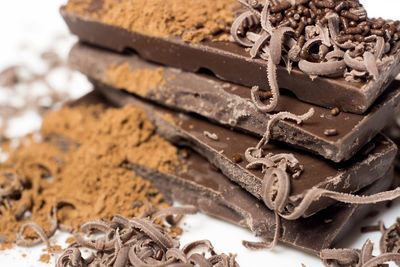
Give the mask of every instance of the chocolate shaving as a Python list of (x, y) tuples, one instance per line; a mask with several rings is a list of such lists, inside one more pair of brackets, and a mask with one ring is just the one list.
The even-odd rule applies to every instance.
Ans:
[[(234, 267), (238, 266), (235, 260), (235, 256), (222, 254), (218, 255), (214, 252), (214, 248), (209, 241), (203, 240), (190, 243), (179, 250), (179, 241), (169, 236), (165, 229), (145, 218), (133, 218), (130, 220), (117, 214), (110, 223), (102, 221), (89, 221), (82, 226), (82, 230), (87, 231), (98, 230), (104, 234), (110, 233), (104, 237), (91, 240), (86, 240), (80, 235), (76, 235), (78, 238), (76, 243), (71, 245), (57, 260), (56, 267), (101, 266), (114, 266), (118, 267), (129, 266), (159, 267), (168, 266), (193, 266), (210, 267), (214, 266), (229, 267)], [(173, 207), (169, 209), (156, 211), (150, 215), (153, 219), (163, 216), (173, 215), (192, 214), (197, 211), (194, 207), (188, 206), (182, 207)], [(96, 253), (85, 260), (81, 255), (80, 248), (87, 248), (94, 249)], [(205, 257), (206, 253), (212, 254), (209, 258)]]
[[(49, 245), (49, 241), (48, 237), (42, 228), (37, 224), (33, 222), (28, 222), (21, 227), (16, 240), (16, 244), (19, 246), (27, 247), (31, 247), (42, 243)], [(26, 240), (23, 236), (24, 231), (28, 228), (29, 228), (35, 231), (39, 237), (39, 238), (31, 240)]]
[[(379, 67), (390, 63), (391, 55), (399, 51), (399, 31), (398, 22), (372, 19), (368, 19), (366, 11), (357, 0), (348, 5), (346, 1), (304, 1), (284, 2), (277, 4), (272, 4), (268, 1), (252, 4), (248, 1), (242, 0), (239, 1), (247, 10), (237, 18), (232, 25), (231, 30), (232, 39), (241, 45), (247, 47), (251, 47), (250, 53), (251, 57), (259, 57), (272, 63), (268, 65), (268, 79), (271, 90), (276, 90), (276, 75), (272, 65), (280, 64), (282, 59), (286, 63), (289, 73), (292, 67), (292, 61), (299, 62), (298, 67), (313, 78), (317, 76), (338, 77), (346, 77), (347, 81), (360, 82), (364, 81), (371, 77), (376, 81), (379, 76)], [(353, 70), (366, 72), (366, 75), (358, 75)], [(340, 54), (335, 52), (335, 57), (330, 53), (341, 50)], [(357, 60), (360, 55), (363, 60)], [(272, 104), (269, 111), (273, 110)], [(314, 52), (318, 49), (318, 55)]]
[(194, 214), (198, 212), (197, 208), (196, 208), (192, 206), (182, 206), (180, 207), (172, 207), (164, 209), (157, 211), (151, 216), (152, 218), (152, 222), (161, 217), (166, 217), (167, 222), (171, 224), (171, 225), (175, 225), (179, 223), (179, 221), (183, 218), (183, 214), (184, 215)]
[(384, 229), (384, 225), (382, 228), (381, 226), (382, 235), (380, 241), (380, 249), (381, 253), (400, 253), (400, 221), (398, 218), (397, 222), (387, 229)]
[[(55, 233), (58, 227), (57, 214), (57, 210), (56, 208), (52, 208), (51, 213), (49, 216), (50, 220), (50, 229), (49, 234), (46, 234), (42, 227), (37, 224), (38, 223), (33, 222), (29, 222), (24, 224), (20, 227), (19, 232), (17, 235), (16, 241), (15, 241), (18, 246), (26, 247), (30, 247), (35, 246), (39, 244), (44, 243), (48, 246), (49, 246), (49, 238), (53, 236)], [(25, 238), (24, 235), (25, 230), (29, 228), (32, 229), (38, 236), (38, 238), (30, 240)]]
[(205, 136), (212, 140), (217, 141), (219, 140), (218, 135), (214, 133), (211, 133), (207, 131), (205, 131), (203, 132), (204, 136)]
[(279, 214), (284, 218), (288, 220), (294, 220), (300, 218), (303, 214), (305, 210), (309, 207), (314, 200), (323, 197), (327, 197), (344, 203), (355, 204), (373, 204), (386, 201), (395, 199), (400, 197), (400, 187), (390, 191), (383, 192), (368, 196), (361, 196), (336, 192), (324, 189), (318, 188), (313, 188), (308, 191), (307, 192), (301, 202), (292, 210), (286, 214)]
[(308, 112), (300, 116), (287, 112), (282, 112), (272, 115), (267, 125), (267, 129), (263, 137), (256, 146), (248, 148), (245, 152), (245, 158), (249, 163), (245, 168), (253, 168), (261, 166), (264, 173), (264, 178), (262, 182), (262, 198), (267, 207), (275, 212), (275, 232), (273, 240), (269, 243), (263, 242), (255, 242), (243, 241), (243, 245), (248, 248), (255, 249), (273, 249), (276, 245), (279, 237), (280, 229), (280, 222), (279, 213), (283, 212), (286, 206), (290, 193), (290, 186), (291, 184), (286, 170), (289, 168), (294, 171), (292, 177), (299, 177), (303, 169), (298, 160), (291, 154), (285, 154), (283, 153), (274, 155), (270, 153), (263, 157), (262, 147), (269, 142), (272, 128), (277, 121), (287, 119), (292, 120), (299, 124), (313, 116), (314, 112), (312, 107)]
[(272, 250), (276, 245), (277, 244), (280, 233), (281, 226), (280, 223), (280, 218), (278, 213), (276, 211), (275, 213), (275, 227), (274, 236), (271, 242), (255, 242), (247, 241), (243, 240), (242, 243), (243, 246), (249, 249), (254, 250)]
[(317, 63), (304, 60), (300, 60), (299, 64), (299, 68), (305, 73), (309, 75), (326, 76), (334, 76), (343, 75), (345, 70), (346, 65), (344, 61), (343, 60), (337, 61), (330, 61), (322, 63)]
[(388, 262), (395, 262), (398, 266), (400, 263), (400, 253), (382, 253), (378, 256), (374, 257), (372, 254), (373, 250), (373, 245), (371, 241), (367, 240), (364, 244), (361, 250), (355, 249), (326, 249), (321, 251), (320, 256), (326, 266), (346, 266), (369, 267), (375, 267)]

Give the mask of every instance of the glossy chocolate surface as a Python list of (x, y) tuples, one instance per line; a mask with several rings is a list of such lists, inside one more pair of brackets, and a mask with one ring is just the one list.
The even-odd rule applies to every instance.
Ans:
[[(211, 71), (220, 79), (250, 87), (256, 85), (264, 89), (268, 89), (266, 61), (251, 58), (244, 48), (234, 43), (228, 42), (217, 42), (187, 43), (176, 37), (171, 37), (167, 39), (155, 38), (128, 31), (122, 28), (104, 24), (89, 17), (66, 11), (62, 7), (61, 12), (71, 32), (79, 37), (81, 41), (96, 45), (119, 52), (134, 51), (144, 59), (193, 72), (204, 70)], [(319, 77), (313, 80), (295, 67), (289, 75), (285, 67), (279, 65), (277, 71), (279, 86), (288, 89), (297, 96), (300, 100), (329, 108), (337, 107), (341, 110), (360, 114), (366, 111), (386, 88), (400, 71), (400, 56), (396, 55), (394, 62), (386, 69), (382, 70), (378, 80), (364, 83), (355, 83), (347, 82), (342, 78), (336, 79)]]
[[(364, 115), (342, 112), (335, 116), (331, 115), (331, 110), (302, 102), (288, 95), (282, 95), (277, 111), (288, 111), (295, 114), (303, 114), (311, 108), (315, 110), (314, 116), (300, 125), (289, 121), (278, 121), (272, 131), (272, 139), (281, 141), (322, 156), (327, 159), (337, 162), (349, 159), (392, 120), (392, 116), (400, 101), (400, 81), (394, 81), (384, 93)], [(259, 111), (250, 100), (250, 92), (249, 88), (225, 82), (208, 75), (191, 73), (170, 67), (163, 67), (165, 75), (165, 83), (153, 88), (141, 97), (174, 109), (198, 114), (215, 122), (259, 136), (264, 134), (270, 115)], [(71, 51), (69, 59), (71, 66), (80, 71), (91, 79), (116, 87), (107, 78), (107, 69), (112, 65), (118, 65), (129, 63), (132, 71), (147, 69), (154, 70), (162, 66), (148, 62), (135, 55), (122, 55), (84, 44), (77, 44)], [(327, 136), (323, 133), (327, 129), (336, 129), (337, 135)]]
[[(133, 104), (144, 109), (157, 128), (157, 132), (172, 142), (178, 145), (183, 145), (193, 149), (206, 158), (214, 165), (219, 168), (226, 177), (235, 182), (259, 199), (262, 199), (261, 191), (263, 175), (260, 169), (250, 170), (246, 168), (247, 163), (245, 160), (236, 164), (233, 157), (240, 155), (244, 159), (244, 152), (249, 147), (254, 147), (258, 142), (258, 138), (219, 126), (197, 117), (181, 113), (148, 103), (124, 92), (101, 84), (97, 84), (97, 90), (107, 97), (113, 104), (120, 106), (128, 104)], [(266, 152), (275, 154), (282, 153), (292, 153), (304, 167), (303, 173), (297, 179), (291, 179), (291, 194), (289, 199), (294, 203), (302, 199), (307, 191), (313, 187), (325, 188), (334, 191), (348, 193), (356, 192), (374, 182), (391, 168), (397, 149), (394, 143), (382, 135), (378, 135), (369, 143), (367, 147), (354, 156), (351, 160), (337, 164), (305, 152), (288, 147), (281, 143), (270, 143), (265, 148)], [(305, 213), (305, 217), (310, 216), (336, 202), (326, 198), (321, 198), (312, 203)], [(217, 136), (219, 140), (213, 140), (205, 135), (205, 131)]]
[[(217, 171), (210, 167), (209, 162), (191, 150), (186, 150), (182, 159), (185, 163), (187, 171), (172, 173), (163, 173), (137, 165), (132, 165), (132, 169), (144, 178), (149, 180), (162, 192), (168, 197), (185, 204), (194, 205), (205, 213), (248, 229), (257, 236), (266, 239), (272, 238), (275, 223), (274, 214), (261, 202)], [(318, 254), (322, 249), (334, 247), (336, 243), (345, 237), (370, 211), (374, 209), (374, 205), (354, 205), (338, 203), (322, 211), (311, 217), (292, 221), (282, 220), (282, 230), (279, 240), (288, 245), (304, 250), (309, 253)], [(391, 186), (393, 179), (393, 172), (391, 168), (387, 173), (370, 186), (361, 190), (360, 194), (368, 195), (387, 190)], [(78, 103), (93, 104), (103, 103), (107, 104), (106, 100), (94, 92), (81, 99)]]

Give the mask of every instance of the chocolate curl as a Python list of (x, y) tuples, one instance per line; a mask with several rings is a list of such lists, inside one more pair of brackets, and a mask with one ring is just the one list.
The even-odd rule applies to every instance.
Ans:
[[(111, 223), (100, 221), (89, 221), (82, 226), (82, 229), (86, 231), (98, 231), (107, 235), (107, 239), (103, 238), (92, 240), (85, 240), (81, 235), (76, 235), (76, 243), (71, 246), (75, 246), (66, 250), (57, 261), (56, 267), (77, 266), (106, 266), (123, 267), (127, 265), (150, 267), (162, 267), (166, 266), (173, 267), (186, 267), (199, 266), (210, 267), (214, 266), (225, 267), (234, 267), (238, 266), (235, 260), (235, 256), (222, 254), (218, 255), (215, 253), (212, 244), (207, 240), (200, 240), (188, 244), (179, 250), (179, 241), (170, 237), (166, 231), (160, 226), (145, 218), (134, 218), (130, 220), (119, 215), (115, 215)], [(190, 213), (194, 213), (198, 210), (191, 206), (184, 206), (182, 207), (173, 207), (168, 209), (156, 211), (151, 214), (153, 220), (157, 218), (171, 215), (178, 216)], [(87, 259), (81, 258), (81, 253), (78, 247), (84, 247), (93, 249), (97, 252)], [(212, 255), (208, 259), (204, 256), (208, 252)]]
[(310, 206), (313, 201), (322, 197), (327, 197), (344, 203), (353, 204), (375, 204), (381, 202), (393, 200), (400, 197), (400, 186), (394, 190), (383, 192), (368, 196), (361, 196), (343, 193), (328, 190), (319, 188), (314, 188), (308, 191), (299, 205), (295, 207), (293, 211), (287, 214), (279, 214), (284, 218), (288, 220), (294, 220), (299, 218), (303, 215), (305, 210)]
[(298, 124), (300, 124), (309, 119), (314, 115), (315, 111), (312, 107), (307, 112), (301, 115), (297, 115), (289, 112), (280, 112), (276, 114), (272, 115), (270, 115), (270, 118), (267, 124), (267, 129), (259, 143), (256, 146), (258, 149), (265, 145), (269, 142), (271, 135), (272, 128), (275, 124), (277, 121), (284, 120), (290, 120), (295, 122)]
[(279, 238), (281, 225), (280, 224), (280, 218), (277, 212), (274, 213), (275, 217), (275, 225), (274, 236), (271, 242), (255, 242), (247, 241), (243, 240), (242, 243), (243, 246), (251, 250), (272, 250), (277, 244)]
[(371, 267), (375, 267), (388, 262), (393, 262), (399, 265), (400, 263), (400, 253), (383, 253), (380, 255), (375, 257), (372, 255), (373, 247), (372, 242), (368, 239), (364, 244), (361, 250), (355, 249), (325, 249), (320, 252), (320, 257), (327, 266), (332, 266), (333, 263), (336, 266), (348, 266)]
[[(57, 214), (57, 209), (53, 206), (49, 215), (50, 227), (50, 231), (48, 235), (45, 232), (41, 226), (34, 222), (29, 222), (22, 225), (17, 235), (16, 244), (19, 246), (26, 247), (30, 247), (44, 243), (48, 246), (49, 246), (49, 238), (51, 238), (55, 233), (58, 227)], [(39, 237), (39, 238), (31, 240), (28, 240), (24, 238), (23, 234), (27, 228), (30, 228), (36, 232)]]

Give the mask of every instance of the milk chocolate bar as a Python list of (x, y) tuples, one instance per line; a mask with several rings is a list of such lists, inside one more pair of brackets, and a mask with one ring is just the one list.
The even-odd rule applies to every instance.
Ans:
[[(171, 108), (187, 112), (194, 112), (218, 123), (260, 136), (264, 134), (271, 115), (258, 110), (250, 100), (250, 92), (249, 88), (225, 82), (208, 75), (192, 73), (169, 67), (165, 67), (143, 60), (136, 55), (125, 55), (114, 53), (98, 48), (77, 43), (72, 49), (69, 57), (70, 65), (92, 79), (109, 85), (113, 87), (124, 89), (141, 97), (158, 103)], [(289, 95), (281, 95), (277, 111), (288, 111), (295, 114), (303, 114), (313, 107), (315, 111), (313, 117), (299, 125), (293, 122), (285, 121), (278, 121), (272, 129), (272, 139), (282, 141), (322, 156), (333, 161), (338, 162), (349, 159), (391, 121), (392, 115), (400, 100), (400, 81), (394, 81), (384, 93), (364, 115), (342, 112), (336, 115), (331, 115), (331, 110), (302, 102)], [(148, 85), (134, 86), (138, 84), (138, 80), (129, 80), (130, 75), (140, 75), (140, 71), (157, 72), (162, 71), (158, 82)], [(114, 74), (115, 70), (127, 64), (126, 73), (117, 74), (126, 80), (121, 84)], [(336, 135), (326, 135), (326, 130), (335, 129)], [(152, 76), (145, 79), (154, 79)]]
[[(262, 89), (269, 89), (267, 78), (267, 61), (256, 58), (251, 58), (249, 52), (242, 47), (235, 43), (226, 41), (220, 42), (205, 41), (198, 43), (191, 43), (185, 42), (179, 37), (172, 36), (168, 38), (157, 38), (130, 31), (123, 28), (107, 24), (88, 15), (82, 15), (62, 8), (61, 12), (71, 32), (79, 37), (81, 41), (93, 44), (119, 52), (134, 51), (147, 60), (193, 72), (205, 71), (210, 72), (221, 79), (249, 87), (258, 86)], [(356, 83), (347, 81), (343, 78), (327, 78), (323, 77), (311, 78), (295, 66), (289, 75), (285, 66), (277, 65), (277, 74), (279, 87), (287, 89), (303, 101), (329, 108), (336, 107), (343, 111), (361, 114), (368, 109), (387, 87), (400, 71), (400, 57), (398, 51), (389, 66), (380, 72), (379, 77), (375, 80), (370, 79), (365, 82)], [(101, 0), (93, 0), (91, 5), (101, 9), (102, 4)]]
[[(244, 153), (247, 148), (255, 146), (258, 142), (257, 138), (210, 123), (208, 121), (144, 102), (135, 97), (117, 89), (96, 82), (96, 88), (113, 103), (119, 106), (131, 103), (144, 109), (157, 128), (158, 133), (173, 143), (190, 147), (200, 154), (222, 171), (224, 175), (241, 186), (257, 198), (262, 200), (262, 183), (264, 175), (260, 169), (246, 169), (247, 162), (244, 158)], [(276, 154), (283, 153), (293, 154), (305, 168), (302, 174), (297, 179), (291, 179), (291, 190), (289, 201), (295, 205), (303, 198), (305, 193), (313, 187), (321, 188), (344, 193), (356, 192), (374, 182), (391, 167), (397, 151), (396, 145), (389, 139), (379, 134), (362, 150), (349, 161), (337, 164), (312, 155), (308, 153), (290, 148), (281, 143), (270, 143), (263, 149), (268, 153)], [(334, 203), (331, 199), (321, 197), (310, 205), (304, 213), (304, 217), (310, 216)]]
[[(177, 169), (175, 173), (164, 173), (139, 165), (131, 165), (132, 169), (139, 175), (148, 180), (167, 196), (184, 204), (194, 205), (207, 214), (248, 229), (257, 236), (266, 239), (272, 238), (274, 234), (275, 220), (273, 212), (266, 208), (264, 204), (225, 177), (222, 173), (210, 167), (209, 162), (188, 148), (179, 153), (182, 160), (186, 167), (184, 171)], [(375, 206), (371, 205), (354, 205), (338, 203), (310, 217), (291, 221), (281, 220), (282, 231), (279, 240), (286, 244), (306, 251), (310, 253), (318, 255), (322, 249), (334, 247), (336, 243), (344, 238)], [(391, 168), (387, 173), (370, 186), (361, 190), (358, 194), (367, 195), (389, 190), (393, 179), (393, 172)], [(79, 100), (77, 104), (107, 104), (106, 100), (94, 92)]]

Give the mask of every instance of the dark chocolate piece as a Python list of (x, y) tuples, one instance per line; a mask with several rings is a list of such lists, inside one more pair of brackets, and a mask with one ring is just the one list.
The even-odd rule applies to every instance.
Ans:
[[(170, 174), (162, 173), (137, 165), (132, 166), (133, 170), (139, 175), (151, 181), (162, 193), (183, 204), (188, 204), (196, 206), (204, 213), (232, 223), (251, 230), (255, 235), (264, 239), (271, 239), (274, 235), (275, 222), (274, 213), (266, 207), (263, 203), (252, 196), (218, 172), (209, 167), (209, 163), (195, 153), (189, 153), (189, 159), (185, 160), (188, 165), (188, 172), (183, 174)], [(337, 203), (320, 212), (313, 216), (296, 220), (287, 220), (281, 219), (281, 235), (278, 240), (288, 245), (304, 250), (309, 253), (318, 255), (322, 249), (335, 247), (337, 243), (341, 241), (356, 227), (357, 223), (368, 215), (374, 205), (354, 205)], [(368, 195), (384, 191), (390, 188), (393, 178), (393, 170), (391, 170), (371, 185), (359, 192), (363, 195)]]
[[(272, 139), (285, 142), (320, 155), (336, 162), (349, 159), (391, 121), (392, 115), (400, 100), (400, 82), (395, 80), (365, 115), (360, 115), (342, 112), (337, 115), (335, 110), (331, 110), (302, 102), (293, 97), (281, 95), (277, 111), (288, 111), (295, 114), (302, 114), (306, 112), (312, 107), (315, 111), (313, 117), (299, 125), (293, 122), (285, 121), (278, 121), (272, 129)], [(141, 97), (175, 109), (196, 113), (221, 124), (261, 136), (266, 130), (270, 115), (258, 110), (250, 100), (250, 92), (249, 88), (221, 81), (211, 76), (186, 72), (170, 67), (163, 68), (165, 82), (147, 90), (145, 94), (137, 92)], [(91, 79), (116, 87), (107, 77), (107, 71), (112, 65), (117, 66), (128, 63), (133, 72), (139, 70), (158, 70), (159, 65), (145, 61), (135, 55), (123, 55), (107, 51), (102, 49), (81, 44), (77, 44), (71, 51), (69, 60), (72, 67), (80, 71)], [(334, 129), (336, 134), (332, 134)]]
[[(148, 179), (166, 195), (181, 203), (194, 205), (205, 213), (248, 229), (257, 236), (266, 239), (273, 238), (275, 220), (273, 212), (266, 208), (264, 204), (249, 194), (244, 190), (217, 171), (213, 170), (208, 162), (202, 157), (190, 150), (180, 153), (188, 171), (172, 173), (163, 173), (138, 165), (132, 165), (133, 170), (143, 178)], [(340, 241), (370, 212), (374, 205), (354, 205), (338, 203), (319, 213), (309, 218), (303, 218), (293, 221), (281, 220), (282, 231), (279, 240), (289, 245), (313, 254), (318, 255), (322, 249), (334, 247)], [(391, 169), (372, 185), (358, 193), (365, 195), (373, 194), (387, 190), (391, 186), (393, 179), (393, 170)], [(102, 97), (95, 92), (88, 95), (79, 101), (80, 105), (86, 103), (90, 104), (107, 103)]]
[[(97, 89), (113, 103), (119, 106), (131, 103), (144, 109), (157, 127), (157, 132), (175, 144), (187, 146), (193, 149), (205, 157), (214, 165), (220, 169), (228, 178), (237, 183), (257, 198), (262, 199), (261, 191), (264, 174), (258, 169), (246, 169), (247, 161), (238, 162), (233, 158), (239, 155), (243, 155), (247, 148), (255, 146), (258, 142), (258, 138), (227, 129), (227, 128), (212, 124), (204, 120), (167, 109), (142, 101), (137, 98), (122, 91), (97, 83)], [(349, 161), (337, 164), (331, 162), (312, 155), (306, 152), (291, 149), (282, 144), (271, 143), (265, 146), (264, 152), (275, 154), (282, 153), (291, 153), (304, 166), (304, 170), (300, 177), (291, 180), (291, 190), (289, 201), (295, 205), (303, 198), (305, 193), (313, 187), (321, 188), (344, 193), (356, 192), (374, 182), (391, 167), (397, 151), (396, 145), (383, 135), (379, 135), (370, 142), (368, 155), (361, 151)], [(310, 216), (336, 202), (330, 199), (323, 197), (312, 203), (304, 213), (304, 217)]]
[[(267, 73), (267, 62), (260, 59), (252, 59), (247, 51), (235, 43), (229, 42), (213, 42), (187, 43), (177, 37), (172, 37), (165, 39), (151, 37), (128, 31), (122, 28), (104, 24), (89, 17), (67, 11), (62, 8), (61, 13), (72, 33), (77, 35), (81, 41), (86, 42), (119, 52), (130, 51), (136, 51), (142, 58), (193, 72), (197, 72), (205, 69), (215, 74), (218, 78), (250, 87), (256, 85), (268, 90)], [(290, 90), (301, 100), (329, 108), (337, 107), (341, 110), (360, 114), (366, 111), (386, 88), (400, 71), (400, 58), (397, 53), (393, 62), (387, 69), (382, 70), (377, 81), (371, 81), (364, 83), (355, 83), (347, 82), (342, 78), (326, 78), (318, 77), (313, 80), (297, 68), (293, 69), (290, 75), (284, 66), (278, 66), (277, 73), (279, 86)]]

